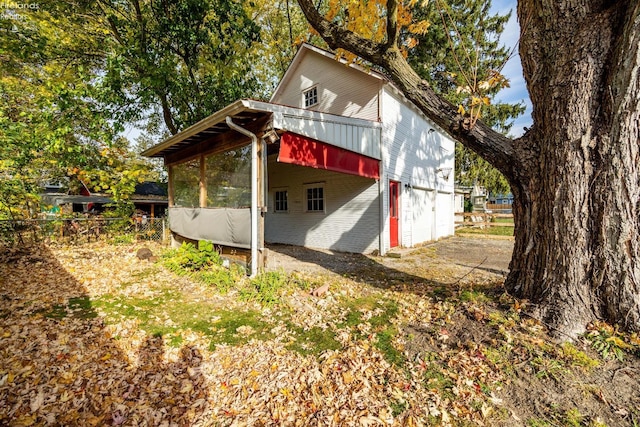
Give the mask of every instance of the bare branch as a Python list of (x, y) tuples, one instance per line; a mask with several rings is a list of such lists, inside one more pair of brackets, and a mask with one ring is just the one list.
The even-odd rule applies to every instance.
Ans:
[(387, 35), (386, 48), (388, 49), (397, 47), (398, 35), (398, 5), (397, 0), (387, 0)]

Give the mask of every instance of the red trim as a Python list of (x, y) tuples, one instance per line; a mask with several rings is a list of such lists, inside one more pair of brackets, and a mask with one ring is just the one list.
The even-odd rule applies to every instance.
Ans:
[(280, 146), (278, 160), (280, 162), (293, 164), (315, 168), (328, 170), (370, 178), (379, 179), (379, 161), (373, 158), (322, 142), (296, 134), (289, 132), (285, 132), (280, 139)]

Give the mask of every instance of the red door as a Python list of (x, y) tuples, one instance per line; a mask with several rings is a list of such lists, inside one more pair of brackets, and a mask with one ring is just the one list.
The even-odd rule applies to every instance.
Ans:
[(394, 247), (398, 246), (399, 242), (398, 236), (399, 228), (399, 202), (398, 204), (399, 198), (400, 183), (396, 181), (389, 181), (389, 205), (390, 227), (390, 247)]

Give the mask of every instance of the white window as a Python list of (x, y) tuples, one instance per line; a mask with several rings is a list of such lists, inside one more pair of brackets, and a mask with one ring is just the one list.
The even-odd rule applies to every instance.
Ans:
[(304, 91), (303, 92), (303, 104), (305, 108), (313, 106), (317, 104), (318, 104), (318, 90), (317, 85), (313, 87), (308, 89)]
[(288, 212), (288, 190), (276, 190), (274, 194), (274, 212)]
[(305, 187), (306, 212), (324, 212), (325, 208), (324, 184), (311, 184), (306, 186)]

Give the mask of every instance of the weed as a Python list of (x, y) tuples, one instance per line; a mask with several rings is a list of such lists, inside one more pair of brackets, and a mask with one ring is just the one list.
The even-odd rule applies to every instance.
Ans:
[(279, 302), (282, 291), (288, 286), (288, 278), (283, 272), (267, 272), (257, 276), (251, 280), (247, 286), (240, 290), (240, 299), (247, 301), (255, 301), (267, 305), (271, 305)]
[(213, 243), (205, 241), (199, 241), (197, 249), (192, 243), (184, 242), (178, 249), (167, 251), (163, 256), (163, 264), (171, 271), (179, 275), (184, 275), (190, 272), (199, 271), (207, 267), (214, 266), (218, 266), (222, 265), (222, 259), (218, 253), (214, 248)]
[(122, 235), (117, 235), (113, 237), (113, 238), (109, 240), (109, 243), (115, 245), (128, 245), (133, 244), (135, 240), (135, 236), (132, 234), (120, 234)]
[(581, 414), (579, 410), (574, 408), (567, 411), (565, 415), (565, 424), (569, 427), (580, 427), (585, 417)]
[(558, 361), (554, 359), (548, 358), (543, 356), (539, 356), (532, 359), (531, 364), (536, 371), (536, 375), (538, 378), (551, 379), (558, 381), (560, 380), (560, 376), (564, 371), (562, 364)]
[(234, 286), (239, 279), (239, 277), (231, 271), (224, 268), (211, 268), (213, 269), (198, 272), (193, 275), (193, 278), (201, 282), (211, 286), (215, 286), (218, 291), (222, 294), (228, 293)]
[(483, 303), (487, 303), (493, 300), (484, 293), (485, 292), (479, 291), (469, 290), (465, 290), (461, 292), (459, 297), (462, 302)]
[(582, 351), (577, 349), (573, 344), (569, 343), (563, 343), (560, 348), (560, 357), (572, 365), (582, 367), (588, 370), (596, 367), (600, 364), (598, 360), (592, 358)]
[(596, 322), (589, 327), (590, 331), (586, 335), (586, 339), (590, 341), (592, 348), (598, 352), (604, 360), (611, 356), (621, 361), (624, 359), (624, 351), (629, 350), (633, 350), (634, 346), (625, 342), (624, 337), (616, 328), (601, 322)]

